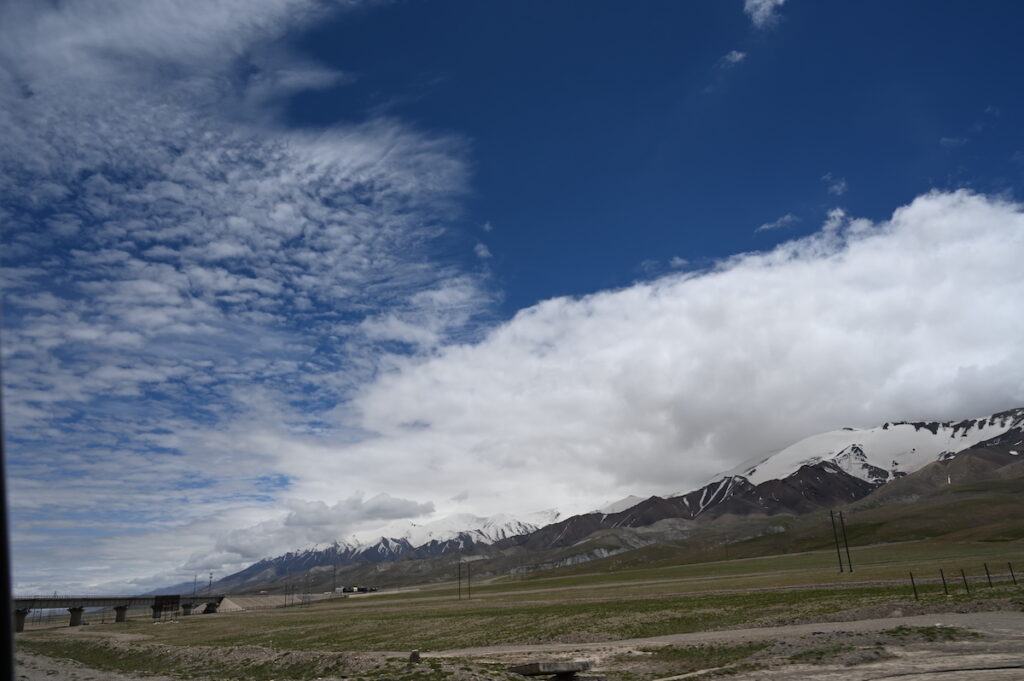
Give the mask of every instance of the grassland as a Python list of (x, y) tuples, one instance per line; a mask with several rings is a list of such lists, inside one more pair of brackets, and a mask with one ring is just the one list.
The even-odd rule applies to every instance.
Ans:
[[(353, 650), (376, 651), (440, 650), (503, 644), (594, 642), (736, 627), (759, 626), (833, 618), (852, 610), (876, 607), (885, 610), (922, 605), (957, 607), (983, 600), (1021, 598), (1024, 588), (1009, 583), (1004, 565), (1012, 561), (1024, 564), (1024, 547), (1019, 542), (955, 544), (913, 542), (857, 548), (854, 573), (839, 573), (833, 563), (836, 553), (828, 551), (598, 573), (579, 573), (525, 581), (483, 585), (474, 590), (474, 600), (458, 600), (450, 588), (349, 599), (278, 610), (182, 618), (173, 624), (145, 620), (90, 626), (89, 630), (143, 635), (152, 641), (177, 646), (264, 646), (278, 650), (339, 651)], [(957, 580), (950, 579), (951, 597), (944, 596), (937, 572), (940, 565)], [(917, 573), (920, 604), (914, 601), (907, 574), (912, 569)], [(962, 566), (971, 577), (972, 593), (966, 593), (958, 576)], [(996, 586), (990, 589), (980, 566), (988, 561)], [(931, 581), (925, 581), (925, 573), (935, 573)]]
[[(955, 487), (906, 508), (871, 508), (852, 514), (849, 527), (854, 571), (840, 571), (830, 532), (818, 516), (764, 519), (785, 529), (726, 545), (716, 544), (730, 527), (728, 519), (712, 532), (681, 544), (661, 543), (594, 562), (513, 578), (501, 575), (474, 583), (472, 600), (458, 600), (455, 584), (433, 584), (420, 589), (319, 602), (304, 607), (184, 617), (169, 623), (140, 618), (123, 624), (92, 624), (78, 632), (36, 631), (19, 635), (19, 646), (28, 650), (75, 659), (97, 668), (146, 672), (174, 668), (182, 678), (301, 678), (332, 675), (353, 678), (414, 678), (419, 679), (502, 678), (501, 670), (449, 662), (406, 669), (404, 659), (409, 650), (446, 651), (498, 645), (549, 643), (595, 643), (702, 631), (886, 616), (898, 610), (906, 613), (1022, 607), (1024, 584), (1012, 584), (1006, 564), (1024, 574), (1024, 493), (1017, 481), (1001, 481), (959, 491)], [(740, 651), (688, 650), (647, 653), (644, 670), (688, 669), (712, 664), (718, 654), (739, 664)], [(823, 641), (805, 650), (784, 652), (796, 663), (849, 656), (849, 640)], [(892, 632), (892, 640), (931, 640), (919, 631)], [(912, 570), (917, 581), (919, 600), (915, 600), (908, 577)], [(623, 672), (622, 680), (646, 678), (643, 673)], [(212, 657), (190, 658), (195, 651), (217, 651)], [(940, 568), (947, 576), (948, 597), (939, 580)], [(962, 582), (961, 570), (968, 576), (969, 593)], [(892, 540), (868, 544), (872, 536)], [(990, 588), (983, 566), (987, 565), (993, 584)], [(973, 514), (974, 532), (967, 532)]]

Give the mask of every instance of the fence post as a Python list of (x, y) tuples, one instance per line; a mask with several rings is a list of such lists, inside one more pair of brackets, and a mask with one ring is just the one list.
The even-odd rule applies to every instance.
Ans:
[(1017, 585), (1017, 581), (1012, 567), (1012, 563), (1008, 562), (1008, 566), (1011, 578), (1014, 585)]
[(915, 600), (915, 601), (919, 600), (918, 592), (916, 586), (912, 571), (909, 573)]
[(989, 587), (992, 589), (993, 585), (990, 572), (987, 563), (983, 563), (988, 583)]
[(960, 571), (967, 594), (970, 594), (970, 590), (966, 576), (964, 571), (961, 567)]
[(940, 567), (940, 576), (942, 580), (943, 587), (945, 596), (950, 596), (948, 589), (947, 583), (944, 575), (944, 571)]

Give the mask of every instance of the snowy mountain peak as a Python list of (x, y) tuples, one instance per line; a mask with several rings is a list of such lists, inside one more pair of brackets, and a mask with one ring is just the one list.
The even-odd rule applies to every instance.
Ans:
[(798, 472), (801, 467), (830, 462), (849, 475), (877, 485), (917, 470), (934, 461), (951, 456), (965, 449), (1024, 425), (1024, 407), (988, 416), (956, 422), (891, 422), (875, 428), (865, 429), (845, 428), (805, 438), (768, 457), (743, 464), (712, 479), (709, 484), (741, 476), (754, 486), (770, 480), (781, 480)]
[(375, 546), (383, 542), (405, 542), (414, 547), (419, 547), (435, 542), (442, 543), (465, 537), (473, 543), (490, 544), (512, 536), (529, 533), (557, 518), (559, 514), (553, 510), (526, 515), (524, 520), (508, 514), (500, 514), (484, 517), (464, 513), (451, 515), (421, 524), (405, 520), (392, 523), (371, 533), (364, 533), (354, 538), (354, 544), (365, 551), (367, 546)]
[(621, 512), (633, 507), (647, 498), (634, 495), (629, 495), (616, 501), (610, 502), (595, 510), (591, 513), (598, 513), (607, 515)]

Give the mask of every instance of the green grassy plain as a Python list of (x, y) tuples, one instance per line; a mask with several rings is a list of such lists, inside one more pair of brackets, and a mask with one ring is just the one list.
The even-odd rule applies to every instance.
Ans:
[[(474, 589), (474, 599), (459, 601), (449, 588), (328, 601), (304, 607), (181, 618), (173, 624), (145, 620), (90, 626), (92, 630), (146, 635), (151, 641), (178, 646), (264, 646), (282, 650), (344, 651), (349, 650), (394, 651), (451, 649), (504, 644), (604, 641), (745, 626), (762, 626), (812, 620), (874, 605), (895, 608), (914, 602), (907, 574), (914, 569), (923, 603), (954, 605), (974, 600), (1024, 596), (1024, 587), (1011, 585), (1004, 566), (1010, 561), (1024, 565), (1024, 546), (1021, 542), (948, 544), (927, 541), (857, 547), (854, 573), (838, 573), (834, 550), (591, 574), (584, 573), (517, 582), (491, 584)], [(946, 598), (937, 579), (940, 565), (946, 570), (952, 595)], [(996, 586), (989, 589), (981, 563), (988, 561)], [(958, 572), (962, 566), (968, 574), (972, 592), (966, 593)]]
[[(369, 678), (397, 666), (409, 650), (436, 651), (511, 644), (600, 642), (709, 630), (888, 615), (895, 610), (924, 606), (940, 610), (1024, 600), (1024, 492), (1020, 481), (1000, 481), (943, 490), (911, 505), (861, 509), (849, 515), (850, 552), (855, 570), (840, 572), (827, 514), (724, 522), (685, 542), (658, 544), (580, 565), (513, 577), (494, 577), (474, 583), (472, 600), (458, 599), (455, 584), (433, 584), (419, 589), (318, 602), (302, 607), (184, 617), (169, 623), (140, 618), (123, 624), (92, 624), (77, 632), (37, 630), (19, 634), (18, 644), (28, 650), (68, 657), (98, 668), (145, 671), (180, 667), (181, 650), (218, 650), (233, 655), (245, 649), (276, 657), (270, 667), (246, 661), (247, 669), (224, 678), (260, 678), (283, 665), (298, 679), (314, 670), (328, 674), (352, 662), (330, 656), (348, 651), (394, 651), (391, 659), (349, 677)], [(724, 545), (722, 537), (755, 521), (785, 528)], [(131, 648), (113, 650), (95, 633), (117, 636)], [(423, 667), (417, 674), (450, 679), (450, 674)], [(917, 580), (919, 601), (915, 601), (909, 580), (911, 570)], [(950, 596), (944, 594), (938, 570), (945, 570)], [(1011, 583), (1007, 563), (1015, 566), (1020, 584)], [(987, 564), (994, 586), (990, 587), (983, 567)], [(963, 585), (961, 569), (967, 574), (970, 592)]]

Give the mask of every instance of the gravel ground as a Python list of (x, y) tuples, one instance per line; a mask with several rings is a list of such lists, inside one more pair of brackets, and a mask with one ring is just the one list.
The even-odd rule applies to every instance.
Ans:
[[(498, 646), (424, 653), (424, 662), (414, 667), (392, 661), (383, 677), (381, 663), (388, 658), (409, 653), (362, 654), (321, 653), (297, 651), (288, 655), (326, 664), (343, 656), (346, 668), (344, 676), (309, 676), (329, 681), (358, 678), (373, 671), (375, 678), (399, 679), (432, 668), (451, 681), (508, 681), (518, 678), (487, 664), (509, 665), (542, 660), (588, 659), (594, 664), (594, 673), (610, 679), (680, 681), (728, 672), (728, 678), (738, 681), (1017, 681), (1024, 679), (1024, 612), (1006, 610), (983, 612), (935, 613), (908, 615), (890, 610), (886, 615), (848, 621), (804, 623), (783, 626), (703, 632), (599, 643)], [(763, 641), (767, 647), (746, 660), (747, 668), (706, 669), (684, 674), (672, 674), (671, 663), (659, 662), (653, 651), (666, 646), (735, 645)], [(72, 681), (178, 681), (169, 676), (140, 676), (93, 670), (73, 662), (20, 652), (17, 658), (17, 681), (67, 680)], [(183, 664), (192, 666), (214, 656), (219, 661), (272, 662), (285, 654), (254, 646), (216, 649), (160, 647), (164, 650), (172, 649)], [(960, 627), (949, 640), (927, 641), (919, 635), (901, 636), (883, 633), (899, 627)], [(132, 639), (109, 638), (103, 644), (118, 648), (158, 645)]]
[[(730, 672), (727, 678), (739, 681), (874, 681), (902, 679), (909, 681), (1024, 681), (1024, 611), (994, 611), (879, 617), (852, 621), (822, 622), (772, 627), (724, 630), (590, 644), (556, 644), (525, 646), (496, 646), (429, 653), (441, 657), (451, 656), (511, 664), (541, 659), (591, 660), (595, 673), (614, 678), (678, 680), (715, 676), (715, 672)], [(650, 664), (651, 650), (663, 646), (734, 645), (759, 641), (772, 644), (748, 661), (758, 668), (746, 671), (708, 669), (686, 674), (664, 676), (658, 673), (658, 666)], [(882, 633), (900, 627), (955, 627), (979, 634), (952, 641), (927, 641), (915, 636), (898, 636)], [(803, 662), (817, 651), (827, 652), (815, 664)]]
[(16, 657), (16, 681), (138, 681), (143, 678), (147, 681), (179, 681), (165, 676), (149, 676), (143, 677), (120, 674), (114, 672), (93, 670), (68, 660), (60, 660), (40, 655), (35, 655), (19, 652)]

